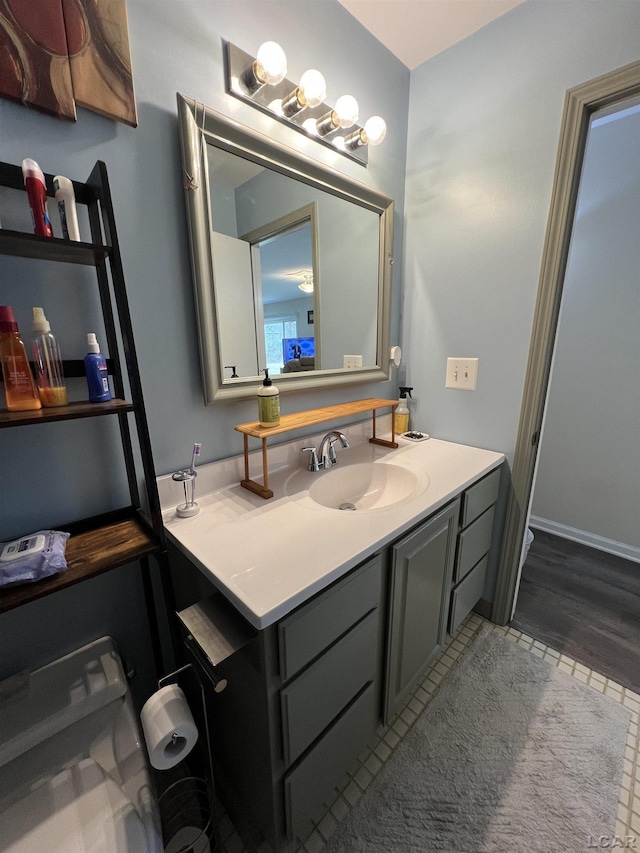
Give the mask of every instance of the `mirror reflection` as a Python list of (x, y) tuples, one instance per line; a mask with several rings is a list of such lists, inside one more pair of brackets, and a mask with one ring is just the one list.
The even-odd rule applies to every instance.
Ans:
[(252, 394), (265, 366), (284, 389), (385, 380), (389, 375), (383, 352), (388, 352), (392, 200), (376, 191), (334, 173), (296, 153), (222, 118), (211, 110), (179, 95), (184, 173), (201, 178), (187, 183), (186, 190), (206, 401)]
[[(211, 209), (214, 283), (222, 363), (226, 368), (225, 380), (233, 378), (231, 368), (235, 365), (237, 377), (257, 376), (262, 367), (269, 367), (271, 375), (296, 371), (343, 369), (345, 355), (360, 355), (363, 367), (376, 365), (377, 305), (377, 284), (379, 244), (379, 214), (211, 146), (207, 147)], [(301, 362), (303, 344), (306, 354)]]

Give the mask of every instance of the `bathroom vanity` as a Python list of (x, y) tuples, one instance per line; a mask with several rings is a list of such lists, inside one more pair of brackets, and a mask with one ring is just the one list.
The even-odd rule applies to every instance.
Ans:
[[(492, 544), (503, 454), (430, 439), (416, 444), (400, 437), (397, 450), (370, 445), (367, 440), (367, 424), (357, 424), (347, 432), (351, 446), (338, 452), (338, 464), (326, 471), (308, 472), (300, 448), (316, 437), (272, 448), (270, 485), (275, 495), (269, 502), (239, 487), (242, 457), (201, 467), (198, 477), (200, 515), (178, 520), (173, 509), (181, 497), (167, 477), (158, 480), (181, 621), (193, 626), (194, 607), (200, 619), (214, 600), (227, 619), (236, 620), (244, 635), (237, 651), (215, 665), (216, 676), (227, 679), (228, 687), (209, 701), (213, 755), (227, 795), (231, 792), (275, 850), (285, 850), (296, 837), (305, 837), (381, 723), (391, 722), (447, 638), (482, 597)], [(336, 509), (346, 496), (356, 507), (355, 512)]]

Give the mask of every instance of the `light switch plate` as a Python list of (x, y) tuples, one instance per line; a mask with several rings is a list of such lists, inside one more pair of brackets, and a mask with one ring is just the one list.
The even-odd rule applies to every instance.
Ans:
[(363, 364), (363, 359), (362, 355), (343, 355), (343, 368), (348, 369), (362, 368)]
[(447, 362), (445, 388), (448, 388), (460, 390), (475, 391), (477, 387), (478, 358), (448, 358)]

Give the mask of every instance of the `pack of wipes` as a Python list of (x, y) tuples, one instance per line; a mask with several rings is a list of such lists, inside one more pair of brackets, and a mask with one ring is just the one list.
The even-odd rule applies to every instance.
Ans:
[(30, 583), (64, 570), (68, 566), (65, 557), (66, 544), (70, 533), (52, 530), (41, 530), (27, 536), (8, 542), (0, 543), (0, 587), (15, 584)]

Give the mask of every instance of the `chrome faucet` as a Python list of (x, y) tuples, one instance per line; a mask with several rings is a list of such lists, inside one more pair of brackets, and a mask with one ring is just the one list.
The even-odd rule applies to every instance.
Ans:
[(327, 433), (322, 439), (317, 449), (313, 447), (306, 447), (302, 448), (302, 452), (311, 452), (308, 470), (316, 472), (322, 469), (327, 469), (338, 462), (335, 447), (335, 443), (339, 441), (343, 448), (348, 448), (350, 445), (345, 435), (337, 430), (334, 430)]

